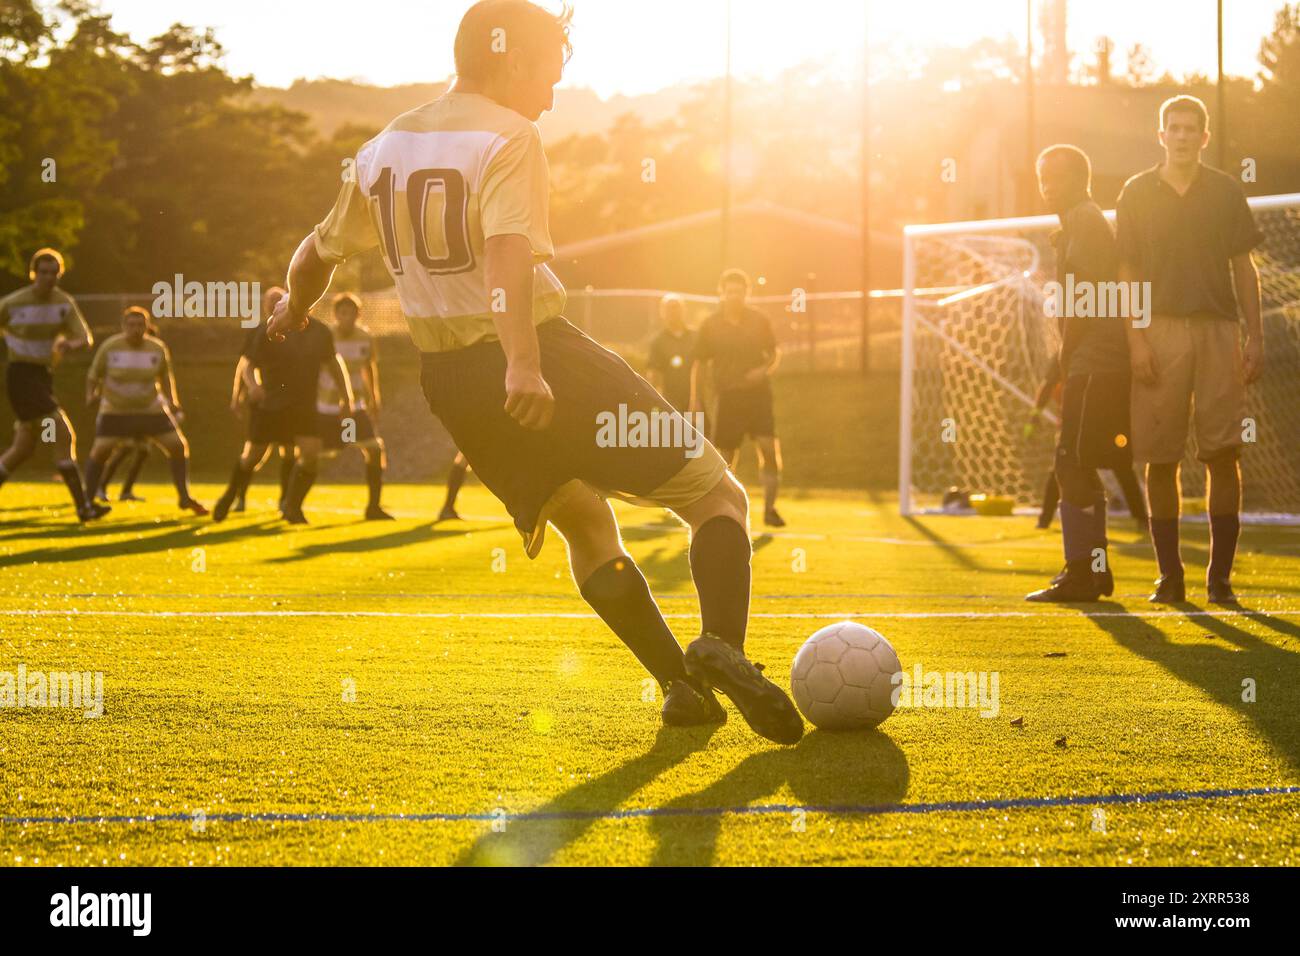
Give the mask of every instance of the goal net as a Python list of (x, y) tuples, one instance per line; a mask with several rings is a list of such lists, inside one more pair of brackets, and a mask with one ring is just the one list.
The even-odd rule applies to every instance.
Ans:
[[(948, 488), (1013, 497), (1018, 505), (1037, 505), (1053, 461), (1054, 427), (1042, 427), (1026, 437), (1024, 427), (1049, 360), (1060, 345), (1055, 321), (1044, 317), (1043, 288), (1055, 276), (1050, 234), (1059, 226), (1054, 215), (1011, 219), (913, 226), (904, 229), (899, 496), (903, 515), (935, 508)], [(1257, 520), (1283, 520), (1300, 514), (1300, 194), (1252, 198), (1249, 202), (1266, 240), (1254, 253), (1262, 281), (1266, 367), (1261, 379), (1248, 389), (1247, 413), (1255, 424), (1255, 440), (1243, 451), (1245, 510)], [(1191, 499), (1204, 493), (1204, 475), (1190, 440), (1183, 471), (1184, 496)], [(1054, 406), (1049, 404), (1047, 418), (1054, 423)]]

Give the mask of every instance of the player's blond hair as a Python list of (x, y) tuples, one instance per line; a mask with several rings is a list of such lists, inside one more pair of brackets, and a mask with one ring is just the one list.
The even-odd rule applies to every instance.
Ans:
[(572, 53), (572, 44), (568, 34), (574, 10), (565, 2), (556, 15), (528, 0), (479, 0), (462, 17), (454, 43), (454, 57), (457, 76), (475, 82), (482, 82), (490, 78), (500, 60), (499, 40), (504, 39), (507, 49), (531, 49), (550, 43), (560, 45), (566, 64)]

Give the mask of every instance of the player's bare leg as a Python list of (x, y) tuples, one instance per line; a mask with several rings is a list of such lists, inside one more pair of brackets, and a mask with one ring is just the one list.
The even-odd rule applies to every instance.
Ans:
[(42, 427), (54, 426), (52, 448), (56, 467), (69, 491), (81, 521), (86, 522), (103, 516), (111, 510), (108, 506), (96, 503), (87, 494), (76, 459), (76, 434), (62, 409), (57, 409), (47, 416), (43, 423), (36, 423)]
[(184, 435), (177, 430), (157, 437), (155, 440), (168, 456), (173, 481), (178, 497), (178, 507), (188, 510), (201, 517), (208, 514), (207, 509), (190, 495), (188, 480), (189, 476), (189, 447)]
[(1149, 463), (1146, 468), (1147, 495), (1150, 533), (1160, 572), (1156, 590), (1149, 598), (1153, 603), (1179, 603), (1185, 600), (1185, 580), (1179, 545), (1180, 487), (1180, 464)]
[[(147, 442), (141, 442), (127, 448), (123, 457), (131, 460), (119, 494), (119, 501), (140, 501), (145, 500), (134, 493), (134, 485), (148, 457), (149, 452)], [(109, 480), (106, 474), (104, 481), (106, 486)]]
[(762, 667), (747, 660), (744, 650), (750, 596), (752, 547), (749, 532), (748, 499), (744, 489), (728, 471), (706, 495), (690, 504), (672, 509), (691, 527), (690, 565), (700, 604), (702, 635), (687, 648), (686, 663), (690, 675), (730, 697), (755, 732), (780, 743), (793, 744), (803, 735), (803, 722), (786, 693), (762, 675)]
[(652, 675), (666, 694), (661, 716), (666, 724), (681, 726), (724, 722), (726, 713), (706, 688), (693, 686), (687, 674), (682, 650), (660, 611), (639, 568), (623, 547), (620, 531), (608, 502), (584, 483), (575, 481), (558, 491), (549, 519), (566, 541), (573, 578), (585, 600)]
[(437, 520), (460, 520), (455, 507), (456, 500), (469, 469), (469, 465), (463, 454), (458, 451), (450, 467), (446, 484), (446, 497)]
[(785, 527), (785, 522), (777, 511), (775, 506), (778, 493), (782, 465), (779, 441), (775, 436), (762, 436), (755, 439), (764, 490), (764, 524), (770, 527)]
[(393, 516), (386, 512), (382, 507), (380, 501), (383, 483), (383, 477), (387, 467), (386, 448), (382, 438), (376, 437), (369, 443), (359, 446), (365, 465), (368, 489), (368, 503), (365, 515), (366, 520), (393, 520)]
[(282, 503), (281, 512), (285, 520), (291, 524), (307, 524), (307, 520), (302, 511), (303, 501), (316, 479), (322, 443), (318, 436), (296, 436), (295, 441), (296, 452), (293, 471)]
[(36, 428), (32, 422), (19, 422), (16, 427), (11, 445), (0, 458), (0, 486), (33, 454), (37, 444)]

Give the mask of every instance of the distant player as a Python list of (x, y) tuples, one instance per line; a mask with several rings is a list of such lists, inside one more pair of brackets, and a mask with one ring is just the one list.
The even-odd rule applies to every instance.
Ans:
[[(233, 414), (243, 422), (246, 433), (251, 419), (251, 409), (245, 379), (245, 374), (249, 361), (248, 355), (251, 351), (255, 338), (265, 334), (264, 322), (246, 332), (242, 350), (234, 370), (230, 408)], [(277, 445), (276, 449), (280, 457), (278, 506), (283, 509), (290, 479), (294, 465), (294, 451), (292, 445)], [(278, 286), (270, 286), (263, 292), (261, 315), (263, 319), (271, 314), (276, 302), (286, 291)], [(245, 512), (247, 490), (245, 486), (237, 496), (231, 510), (240, 513)], [(269, 445), (257, 466), (259, 470), (272, 453)]]
[(97, 352), (86, 377), (86, 404), (99, 406), (95, 437), (86, 471), (87, 487), (100, 488), (103, 467), (117, 444), (154, 441), (168, 455), (179, 507), (204, 517), (209, 511), (189, 495), (189, 448), (179, 422), (182, 416), (169, 349), (161, 340), (146, 333), (150, 317), (142, 307), (130, 307), (123, 314), (121, 332), (106, 339)]
[(691, 376), (694, 363), (695, 335), (685, 324), (685, 304), (679, 296), (669, 293), (660, 299), (659, 312), (664, 327), (651, 342), (647, 367), (647, 380), (678, 410), (684, 412), (690, 410), (691, 394)]
[(319, 381), (318, 410), (321, 437), (326, 453), (336, 453), (350, 443), (360, 451), (365, 464), (369, 497), (365, 515), (366, 520), (392, 520), (392, 516), (383, 510), (380, 503), (384, 472), (387, 466), (385, 445), (375, 426), (380, 407), (379, 371), (374, 341), (368, 329), (358, 323), (360, 300), (352, 293), (340, 293), (332, 302), (334, 345), (346, 368), (351, 385), (354, 401), (351, 414), (346, 416), (340, 412), (341, 398), (331, 366), (322, 366)]
[(703, 410), (702, 371), (711, 367), (711, 381), (716, 400), (712, 440), (734, 471), (742, 441), (749, 435), (756, 443), (764, 490), (764, 524), (780, 528), (786, 524), (775, 508), (782, 466), (779, 443), (775, 431), (771, 376), (781, 360), (771, 323), (764, 314), (744, 305), (751, 285), (748, 275), (738, 268), (724, 271), (719, 284), (721, 298), (720, 309), (705, 319), (696, 337), (693, 410)]
[(250, 404), (249, 437), (234, 468), (229, 484), (212, 511), (214, 521), (223, 521), (239, 495), (245, 491), (272, 444), (294, 448), (294, 468), (280, 504), (281, 516), (292, 525), (308, 523), (301, 506), (316, 477), (321, 444), (316, 402), (318, 383), (322, 367), (334, 377), (343, 415), (351, 415), (353, 399), (349, 380), (341, 358), (336, 354), (333, 337), (327, 325), (307, 316), (304, 324), (294, 329), (283, 341), (273, 341), (264, 334), (254, 336), (247, 348), (243, 374)]
[(0, 299), (0, 325), (8, 350), (6, 381), (8, 397), (17, 419), (12, 444), (0, 458), (0, 486), (31, 456), (40, 441), (49, 436), (55, 464), (72, 497), (78, 516), (84, 523), (109, 513), (109, 508), (92, 500), (93, 488), (86, 490), (76, 460), (76, 437), (72, 425), (53, 394), (52, 367), (68, 352), (90, 347), (94, 338), (74, 299), (57, 286), (64, 269), (64, 260), (57, 250), (46, 248), (37, 251), (30, 261), (29, 274), (32, 284)]
[[(525, 0), (482, 0), (466, 12), (455, 40), (456, 84), (446, 95), (401, 116), (363, 147), (331, 213), (299, 246), (290, 268), (290, 295), (279, 304), (267, 330), (273, 336), (301, 328), (339, 263), (377, 245), (382, 249), (422, 362), (422, 384), (427, 400), (481, 480), (510, 511), (530, 558), (540, 553), (548, 521), (566, 538), (573, 577), (585, 599), (666, 690), (662, 716), (668, 724), (706, 724), (726, 719), (709, 687), (728, 694), (757, 733), (788, 744), (800, 739), (803, 723), (789, 698), (743, 655), (750, 593), (750, 545), (745, 494), (715, 450), (678, 415), (678, 445), (599, 440), (602, 417), (651, 414), (667, 401), (620, 359), (561, 317), (566, 293), (545, 262), (554, 254), (548, 226), (549, 173), (536, 120), (549, 108), (569, 50), (567, 9), (559, 17)], [(702, 633), (683, 654), (623, 542), (607, 496), (674, 510), (691, 527), (690, 563), (701, 606)], [(420, 196), (436, 196), (438, 216), (407, 215)]]
[[(1060, 433), (1056, 450), (1055, 473), (1061, 496), (1060, 506), (1065, 568), (1050, 585), (1026, 596), (1036, 602), (1088, 602), (1113, 593), (1114, 587), (1108, 552), (1106, 496), (1097, 468), (1131, 469), (1129, 438), (1129, 369), (1124, 316), (1070, 316), (1064, 307), (1058, 314), (1061, 329), (1060, 370), (1064, 379)], [(1084, 151), (1069, 145), (1055, 145), (1041, 152), (1037, 164), (1040, 192), (1062, 225), (1055, 237), (1057, 283), (1080, 288), (1115, 282), (1117, 270), (1115, 238), (1099, 206), (1091, 198), (1091, 164)]]
[(1151, 601), (1171, 604), (1185, 600), (1184, 570), (1179, 546), (1180, 466), (1186, 450), (1189, 418), (1194, 419), (1197, 457), (1207, 465), (1210, 558), (1206, 574), (1207, 597), (1212, 604), (1236, 604), (1230, 580), (1240, 528), (1241, 476), (1239, 461), (1245, 413), (1245, 388), (1259, 377), (1264, 363), (1259, 277), (1251, 252), (1263, 240), (1238, 179), (1201, 163), (1200, 156), (1210, 139), (1206, 106), (1194, 96), (1176, 96), (1161, 105), (1159, 138), (1165, 149), (1164, 162), (1127, 180), (1116, 204), (1121, 280), (1151, 283), (1151, 318), (1148, 327), (1128, 327), (1133, 379), (1134, 456), (1145, 463), (1151, 535), (1160, 573)]
[[(104, 466), (99, 486), (94, 493), (95, 499), (107, 503), (109, 499), (108, 487), (117, 471), (124, 463), (128, 466), (119, 494), (119, 501), (143, 501), (144, 499), (134, 493), (134, 486), (149, 455), (150, 442), (146, 439), (122, 441), (112, 451)], [(151, 316), (147, 316), (146, 335), (158, 337), (158, 330)]]

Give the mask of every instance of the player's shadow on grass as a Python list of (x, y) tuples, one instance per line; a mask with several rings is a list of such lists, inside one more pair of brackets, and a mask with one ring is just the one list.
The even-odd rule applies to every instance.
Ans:
[[(677, 797), (651, 818), (650, 827), (656, 841), (652, 865), (707, 865), (714, 864), (724, 813), (744, 814), (752, 804), (787, 804), (786, 808), (764, 812), (760, 818), (769, 822), (775, 835), (792, 834), (796, 808), (811, 813), (900, 803), (908, 790), (909, 770), (905, 755), (888, 735), (876, 732), (838, 733), (813, 730), (795, 747), (768, 748), (744, 760), (703, 790)], [(787, 784), (794, 798), (775, 796)]]
[(942, 551), (956, 563), (967, 570), (1002, 575), (1025, 575), (1040, 577), (1044, 574), (1042, 569), (1027, 567), (1022, 568), (990, 565), (978, 561), (962, 546), (946, 538), (913, 516), (904, 516), (903, 520), (915, 531)]
[(562, 793), (524, 818), (508, 821), (505, 831), (485, 833), (457, 859), (456, 865), (497, 866), (532, 866), (545, 864), (565, 846), (577, 841), (591, 826), (667, 770), (683, 761), (692, 753), (705, 747), (717, 727), (674, 729), (661, 726), (654, 743), (648, 751), (612, 770)]
[[(172, 528), (160, 534), (139, 536), (122, 540), (101, 540), (91, 543), (23, 551), (0, 555), (0, 568), (36, 563), (40, 564), (112, 559), (132, 555), (163, 552), (180, 547), (208, 546), (239, 538), (251, 536), (265, 537), (282, 533), (279, 522), (268, 519), (251, 524), (229, 525), (213, 531), (211, 524), (201, 525), (188, 524)], [(150, 528), (159, 527), (151, 523)]]
[(156, 530), (166, 527), (183, 527), (198, 528), (211, 524), (191, 515), (178, 512), (174, 518), (125, 521), (101, 521), (82, 525), (71, 516), (61, 521), (52, 521), (33, 526), (25, 524), (23, 530), (0, 535), (0, 542), (9, 542), (36, 539), (47, 541), (58, 539), (80, 541), (112, 535)]
[[(463, 530), (440, 529), (433, 525), (422, 524), (411, 528), (398, 530), (385, 534), (339, 541), (312, 543), (299, 548), (293, 553), (269, 559), (265, 562), (271, 564), (290, 563), (322, 556), (355, 553), (364, 553), (431, 542), (441, 539), (464, 537), (467, 532)], [(477, 532), (490, 532), (514, 526), (507, 522), (474, 529)]]
[[(1255, 636), (1222, 618), (1189, 613), (1187, 620), (1220, 640), (1172, 643), (1164, 632), (1145, 619), (1131, 615), (1119, 603), (1103, 602), (1107, 610), (1125, 612), (1105, 617), (1088, 618), (1128, 650), (1160, 666), (1184, 683), (1201, 689), (1215, 701), (1250, 720), (1295, 770), (1300, 770), (1300, 722), (1295, 715), (1300, 711), (1300, 655)], [(1261, 612), (1250, 612), (1248, 617), (1286, 636), (1300, 636), (1300, 627)], [(1256, 701), (1243, 701), (1243, 681), (1249, 678), (1255, 682)], [(1178, 608), (1186, 613), (1199, 610), (1195, 605), (1183, 604)]]
[[(653, 592), (666, 592), (690, 587), (693, 582), (690, 566), (688, 540), (684, 531), (678, 540), (668, 542), (650, 551), (635, 555), (635, 559)], [(753, 539), (752, 550), (756, 554), (773, 543), (774, 539), (769, 535), (761, 535)]]

